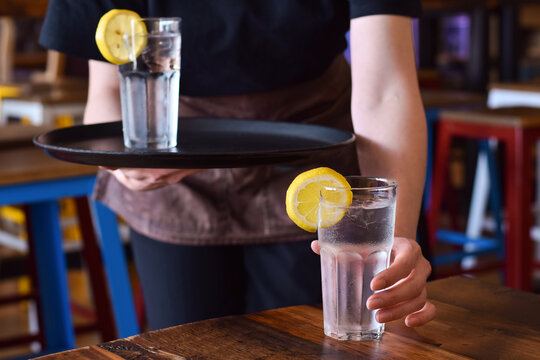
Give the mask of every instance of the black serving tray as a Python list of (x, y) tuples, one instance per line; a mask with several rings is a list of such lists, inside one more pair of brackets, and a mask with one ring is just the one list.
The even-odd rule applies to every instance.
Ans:
[(112, 167), (147, 168), (195, 168), (199, 169), (245, 167), (262, 165), (293, 164), (314, 162), (337, 155), (354, 142), (354, 134), (342, 130), (316, 125), (296, 123), (215, 118), (180, 118), (179, 124), (178, 147), (166, 150), (135, 150), (124, 148), (121, 121), (88, 125), (83, 125), (57, 129), (39, 135), (34, 138), (34, 143), (51, 156), (60, 160), (82, 164)]

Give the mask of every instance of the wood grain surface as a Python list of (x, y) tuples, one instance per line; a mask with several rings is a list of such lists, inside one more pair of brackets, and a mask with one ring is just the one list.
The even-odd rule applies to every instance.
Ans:
[(338, 341), (323, 335), (322, 308), (311, 306), (298, 306), (273, 310), (254, 314), (213, 319), (146, 333), (129, 338), (42, 357), (41, 360), (64, 359), (159, 359), (325, 359), (536, 359), (540, 358), (540, 295), (522, 292), (490, 283), (463, 277), (453, 277), (428, 283), (429, 298), (438, 306), (438, 314), (435, 320), (422, 327), (413, 329), (405, 327), (401, 320), (389, 323), (381, 340), (364, 342)]
[(31, 147), (33, 146), (32, 139), (39, 134), (47, 132), (52, 130), (56, 128), (52, 126), (35, 126), (16, 124), (11, 125), (6, 125), (0, 126), (0, 150), (7, 148), (11, 148), (24, 146)]
[(17, 96), (7, 97), (3, 101), (21, 100), (39, 102), (46, 104), (53, 104), (79, 102), (86, 102), (88, 91), (88, 80), (84, 78), (74, 78), (64, 77), (52, 82), (48, 81), (32, 82), (24, 82), (5, 84), (6, 87), (18, 89), (19, 93)]
[(97, 172), (97, 168), (92, 166), (81, 165), (57, 160), (49, 156), (42, 150), (32, 145), (20, 147), (6, 148), (0, 149), (0, 185), (12, 185), (29, 182), (58, 179), (68, 177), (89, 175)]
[(492, 124), (492, 125), (531, 129), (540, 127), (540, 108), (524, 107), (504, 107), (506, 108), (488, 109), (450, 110), (440, 111), (440, 121), (448, 121), (474, 123), (485, 124)]
[(485, 94), (459, 91), (435, 90), (422, 90), (421, 95), (423, 104), (425, 109), (457, 108), (462, 107), (467, 107), (467, 108), (485, 106), (487, 102), (487, 98)]

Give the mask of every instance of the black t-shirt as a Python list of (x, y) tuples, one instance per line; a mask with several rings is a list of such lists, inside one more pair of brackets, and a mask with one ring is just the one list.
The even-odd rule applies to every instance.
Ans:
[(134, 10), (143, 17), (168, 16), (182, 17), (182, 48), (181, 93), (190, 96), (207, 96), (230, 95), (269, 90), (316, 78), (327, 68), (335, 57), (346, 48), (345, 34), (349, 27), (349, 18), (378, 14), (391, 14), (409, 16), (419, 16), (421, 9), (420, 0), (183, 0), (50, 0), (48, 12), (41, 32), (40, 43), (47, 48), (89, 59), (103, 60), (97, 48), (94, 38), (96, 28), (101, 16), (113, 8)]

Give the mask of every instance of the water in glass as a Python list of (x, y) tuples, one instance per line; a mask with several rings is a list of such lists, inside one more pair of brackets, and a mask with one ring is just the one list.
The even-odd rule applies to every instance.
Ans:
[(135, 61), (121, 66), (119, 74), (122, 103), (122, 117), (128, 120), (123, 122), (125, 146), (131, 148), (164, 149), (173, 147), (177, 145), (178, 118), (178, 106), (172, 102), (178, 102), (179, 96), (180, 62), (180, 34), (175, 34), (147, 35), (147, 46)]

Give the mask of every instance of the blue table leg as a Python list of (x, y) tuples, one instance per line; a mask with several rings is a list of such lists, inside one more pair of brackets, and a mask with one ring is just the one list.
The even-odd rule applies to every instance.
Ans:
[(503, 215), (502, 192), (497, 162), (495, 158), (494, 150), (490, 146), (488, 140), (482, 140), (480, 143), (480, 150), (486, 151), (488, 163), (490, 183), (491, 185), (491, 190), (489, 194), (490, 206), (495, 222), (495, 237), (498, 243), (498, 255), (501, 260), (505, 258), (504, 236), (503, 221)]
[(58, 351), (75, 348), (75, 338), (70, 308), (65, 258), (62, 246), (62, 235), (59, 216), (59, 206), (55, 200), (32, 203), (30, 209), (32, 230), (37, 264), (41, 306), (43, 313), (44, 330), (47, 349)]
[(101, 252), (109, 287), (114, 314), (118, 332), (118, 336), (122, 338), (138, 334), (140, 331), (138, 326), (129, 277), (127, 263), (118, 230), (118, 223), (115, 214), (105, 206), (98, 202), (93, 202), (94, 206), (95, 219), (101, 243)]
[(479, 152), (485, 153), (487, 157), (490, 187), (489, 192), (490, 207), (495, 221), (495, 234), (493, 238), (476, 237), (472, 238), (463, 233), (455, 231), (443, 230), (438, 230), (436, 236), (438, 240), (447, 243), (464, 247), (468, 245), (471, 246), (465, 251), (461, 251), (438, 255), (433, 258), (433, 262), (434, 266), (460, 261), (468, 256), (497, 252), (501, 260), (504, 259), (504, 241), (503, 222), (502, 215), (503, 211), (498, 168), (493, 150), (490, 145), (487, 139), (479, 140)]
[(431, 182), (433, 167), (433, 152), (435, 131), (434, 129), (435, 125), (438, 120), (439, 113), (439, 109), (429, 109), (425, 111), (427, 130), (427, 151), (426, 172), (423, 196), (422, 205), (417, 231), (417, 240), (422, 249), (423, 255), (428, 261), (432, 262), (433, 256), (429, 240), (426, 217), (430, 206), (431, 194)]
[(435, 126), (439, 116), (439, 109), (430, 109), (425, 112), (426, 116), (427, 128), (427, 151), (426, 172), (425, 185), (423, 199), (423, 208), (425, 212), (429, 209), (431, 196), (431, 180), (433, 168), (433, 158), (435, 130)]

